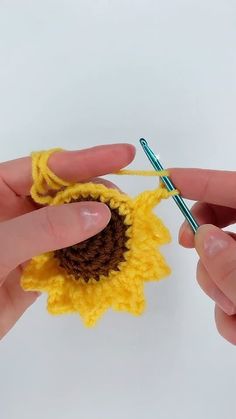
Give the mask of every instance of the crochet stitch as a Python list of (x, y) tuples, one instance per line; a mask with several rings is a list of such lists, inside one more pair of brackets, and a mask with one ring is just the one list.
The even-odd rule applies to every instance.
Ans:
[[(144, 282), (151, 280), (159, 280), (170, 274), (170, 269), (164, 258), (159, 251), (159, 246), (170, 242), (170, 233), (161, 220), (154, 214), (153, 209), (161, 200), (178, 193), (177, 189), (169, 193), (162, 184), (156, 189), (140, 193), (137, 197), (133, 198), (115, 189), (109, 188), (102, 184), (84, 183), (70, 183), (59, 178), (47, 166), (48, 159), (53, 152), (62, 150), (58, 148), (50, 150), (32, 153), (32, 165), (33, 185), (31, 189), (31, 196), (35, 202), (45, 205), (59, 205), (65, 203), (89, 200), (94, 200), (106, 203), (111, 211), (111, 220), (105, 229), (95, 236), (75, 245), (34, 257), (24, 269), (21, 280), (22, 287), (26, 290), (34, 290), (48, 292), (48, 298), (47, 308), (51, 314), (74, 313), (79, 313), (86, 326), (93, 326), (105, 311), (109, 308), (116, 310), (129, 312), (135, 315), (141, 314), (145, 308), (144, 287)], [(168, 172), (120, 170), (117, 174), (124, 175), (165, 176)]]

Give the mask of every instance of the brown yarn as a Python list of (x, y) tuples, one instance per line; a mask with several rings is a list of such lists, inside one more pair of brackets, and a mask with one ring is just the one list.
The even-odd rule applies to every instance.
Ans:
[[(54, 253), (55, 257), (59, 259), (60, 265), (77, 280), (82, 277), (87, 283), (92, 277), (98, 282), (100, 275), (107, 276), (111, 270), (118, 271), (118, 264), (122, 261), (124, 261), (124, 254), (127, 250), (126, 244), (127, 240), (126, 234), (127, 227), (124, 223), (124, 216), (120, 215), (117, 209), (110, 208), (111, 214), (111, 218), (109, 223), (103, 231), (92, 237), (82, 242), (69, 247), (57, 250)], [(85, 198), (79, 198), (75, 200), (71, 200), (71, 202), (90, 201), (94, 201), (96, 200), (89, 196)], [(109, 202), (105, 204), (109, 206)]]

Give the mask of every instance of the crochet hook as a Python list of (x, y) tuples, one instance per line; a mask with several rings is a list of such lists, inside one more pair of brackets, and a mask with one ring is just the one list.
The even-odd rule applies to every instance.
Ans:
[[(185, 218), (190, 225), (195, 234), (199, 226), (197, 222), (194, 218), (184, 201), (180, 194), (176, 195), (173, 195), (172, 197), (183, 214)], [(164, 169), (157, 157), (149, 146), (147, 142), (144, 138), (140, 138), (140, 143), (144, 151), (152, 165), (156, 171), (163, 171)], [(169, 177), (167, 176), (160, 176), (161, 179), (165, 185), (168, 191), (172, 191), (176, 189), (173, 183)]]

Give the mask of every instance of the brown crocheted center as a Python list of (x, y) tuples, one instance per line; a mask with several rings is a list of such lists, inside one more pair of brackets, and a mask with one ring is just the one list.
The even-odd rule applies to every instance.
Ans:
[[(124, 216), (120, 215), (117, 209), (110, 208), (111, 214), (111, 218), (109, 223), (106, 228), (95, 236), (75, 245), (55, 251), (54, 255), (59, 261), (60, 266), (64, 268), (69, 274), (73, 274), (74, 278), (77, 280), (82, 277), (87, 282), (92, 278), (98, 281), (101, 275), (107, 276), (111, 270), (118, 271), (118, 264), (124, 260), (124, 254), (127, 250), (126, 244), (127, 240), (126, 231), (128, 226), (124, 224)], [(79, 198), (75, 200), (71, 200), (71, 202), (88, 201), (94, 201), (96, 200), (89, 196), (86, 198)]]

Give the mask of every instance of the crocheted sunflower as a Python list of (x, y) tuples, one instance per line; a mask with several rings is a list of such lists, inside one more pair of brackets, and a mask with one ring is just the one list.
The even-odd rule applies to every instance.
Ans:
[[(129, 312), (135, 315), (141, 314), (145, 308), (144, 287), (144, 281), (159, 280), (171, 273), (170, 269), (164, 258), (158, 250), (159, 246), (168, 243), (170, 239), (169, 231), (158, 217), (154, 214), (153, 209), (163, 198), (168, 198), (171, 194), (162, 185), (153, 191), (145, 191), (136, 197), (132, 198), (117, 190), (106, 187), (102, 184), (84, 183), (69, 184), (56, 176), (47, 166), (47, 160), (51, 153), (59, 149), (54, 149), (46, 152), (32, 153), (34, 183), (31, 192), (32, 199), (41, 204), (59, 205), (64, 203), (93, 200), (102, 202), (109, 206), (111, 213), (111, 220), (105, 229), (95, 236), (75, 245), (34, 257), (25, 268), (21, 280), (22, 287), (26, 290), (34, 290), (48, 292), (48, 298), (47, 308), (51, 314), (74, 313), (79, 313), (86, 326), (93, 326), (105, 311), (110, 308), (116, 310)], [(55, 190), (53, 196), (48, 194), (48, 187)], [(121, 171), (120, 174), (128, 174), (128, 171)]]

